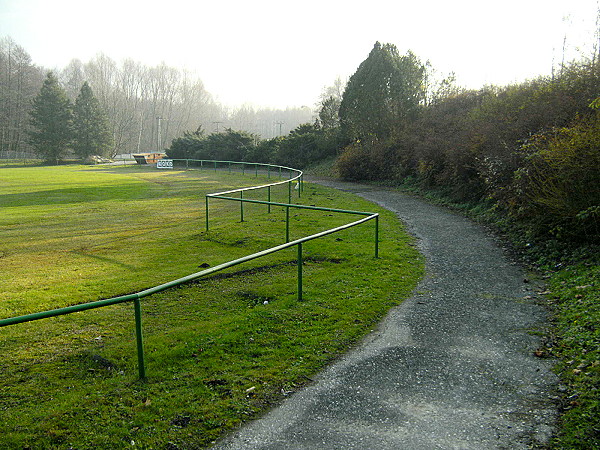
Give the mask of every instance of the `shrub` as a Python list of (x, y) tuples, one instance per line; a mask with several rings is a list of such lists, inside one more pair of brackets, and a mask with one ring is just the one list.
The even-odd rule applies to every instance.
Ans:
[(513, 196), (509, 206), (513, 215), (530, 223), (536, 233), (550, 233), (560, 239), (594, 241), (598, 241), (600, 234), (600, 116), (598, 112), (593, 118), (580, 119), (571, 127), (557, 129), (533, 137), (521, 150), (527, 155), (523, 167), (518, 170), (512, 188)]
[(390, 180), (394, 179), (394, 174), (398, 169), (397, 152), (388, 144), (373, 139), (369, 142), (361, 141), (357, 141), (350, 144), (343, 149), (337, 161), (337, 166), (338, 172), (343, 179), (350, 180), (362, 180), (373, 181)]

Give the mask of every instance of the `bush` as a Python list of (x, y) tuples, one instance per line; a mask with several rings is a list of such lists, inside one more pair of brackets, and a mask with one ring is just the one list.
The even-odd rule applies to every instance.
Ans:
[(600, 115), (597, 113), (592, 119), (579, 119), (575, 125), (535, 136), (521, 149), (528, 155), (522, 168), (518, 170), (511, 190), (514, 194), (509, 205), (514, 216), (532, 224), (536, 233), (549, 233), (560, 239), (579, 240), (590, 242), (598, 241), (600, 236)]
[(391, 180), (395, 178), (394, 173), (399, 168), (396, 156), (396, 151), (390, 146), (374, 139), (369, 142), (359, 141), (351, 143), (343, 149), (337, 161), (337, 168), (341, 178), (348, 180), (359, 180), (376, 181)]
[(200, 132), (192, 133), (186, 132), (183, 137), (177, 138), (172, 141), (171, 147), (167, 151), (168, 158), (179, 159), (190, 159), (195, 157), (195, 156), (204, 146), (205, 139)]

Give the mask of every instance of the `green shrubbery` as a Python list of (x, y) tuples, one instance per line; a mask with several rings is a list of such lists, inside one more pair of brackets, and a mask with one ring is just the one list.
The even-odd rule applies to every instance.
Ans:
[(383, 180), (401, 183), (409, 179), (423, 188), (441, 190), (454, 201), (480, 203), (489, 201), (532, 239), (536, 238), (583, 243), (598, 241), (600, 199), (599, 185), (600, 161), (600, 119), (591, 106), (600, 93), (600, 64), (574, 64), (554, 78), (543, 78), (503, 88), (487, 87), (478, 91), (455, 92), (422, 105), (418, 115), (411, 120), (398, 121), (392, 138), (385, 137), (385, 143), (372, 135), (368, 139), (354, 140), (343, 149), (338, 159), (339, 174), (346, 179)]
[(542, 236), (551, 236), (561, 240), (588, 242), (597, 242), (600, 236), (600, 116), (596, 115), (590, 118), (577, 120), (572, 127), (557, 129), (534, 137), (520, 148), (526, 155), (521, 168), (516, 171), (510, 191), (510, 211), (517, 220), (529, 222), (531, 231)]
[(265, 140), (261, 140), (258, 136), (242, 131), (227, 129), (220, 133), (212, 133), (206, 136), (200, 130), (193, 133), (186, 133), (181, 137), (173, 140), (171, 147), (167, 152), (168, 156), (172, 158), (258, 162), (278, 164), (302, 169), (311, 163), (336, 155), (339, 140), (337, 130), (327, 130), (318, 123), (314, 124), (304, 124), (291, 131), (289, 135)]

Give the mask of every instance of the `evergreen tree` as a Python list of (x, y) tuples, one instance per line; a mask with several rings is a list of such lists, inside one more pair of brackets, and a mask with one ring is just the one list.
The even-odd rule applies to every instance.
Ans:
[(346, 137), (352, 140), (373, 139), (385, 140), (393, 135), (404, 124), (416, 116), (417, 111), (425, 96), (424, 78), (426, 69), (416, 56), (410, 52), (403, 56), (399, 55), (397, 48), (392, 44), (381, 44), (377, 42), (366, 60), (362, 62), (347, 84), (340, 106), (339, 113), (342, 129)]
[(88, 83), (85, 81), (75, 102), (74, 111), (74, 149), (76, 154), (83, 159), (92, 155), (108, 156), (109, 150), (113, 142), (109, 126), (108, 119)]
[(322, 128), (327, 130), (336, 129), (339, 125), (339, 114), (340, 100), (332, 96), (330, 96), (322, 101), (320, 105), (319, 113), (318, 114), (319, 118), (319, 122)]
[(32, 129), (29, 133), (31, 143), (35, 150), (49, 162), (56, 163), (62, 159), (72, 141), (73, 134), (72, 127), (72, 106), (65, 92), (52, 72), (49, 72), (38, 95), (33, 99), (33, 107), (30, 113)]

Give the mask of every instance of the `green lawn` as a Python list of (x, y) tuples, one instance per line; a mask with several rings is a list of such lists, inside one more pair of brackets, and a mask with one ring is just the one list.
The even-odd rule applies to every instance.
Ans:
[[(423, 273), (423, 262), (412, 241), (394, 215), (358, 197), (307, 183), (298, 203), (380, 213), (380, 259), (373, 258), (373, 222), (304, 245), (304, 301), (297, 302), (296, 249), (291, 249), (241, 265), (222, 273), (142, 300), (147, 380), (138, 381), (132, 304), (126, 304), (0, 328), (0, 448), (138, 448), (196, 448), (206, 446), (240, 423), (259, 414), (308, 381), (313, 374), (371, 330), (389, 308), (400, 303), (410, 293)], [(0, 247), (3, 287), (0, 293), (0, 319), (138, 291), (276, 245), (285, 240), (285, 213), (275, 206), (269, 215), (265, 205), (245, 205), (244, 222), (240, 222), (239, 203), (211, 200), (210, 232), (204, 230), (204, 193), (265, 182), (266, 177), (206, 170), (162, 171), (135, 166), (125, 167), (48, 167), (0, 168), (0, 228), (3, 238)], [(334, 213), (293, 210), (291, 214), (291, 240), (357, 219)], [(287, 201), (287, 187), (273, 189), (272, 200)], [(265, 191), (244, 196), (264, 200)]]

